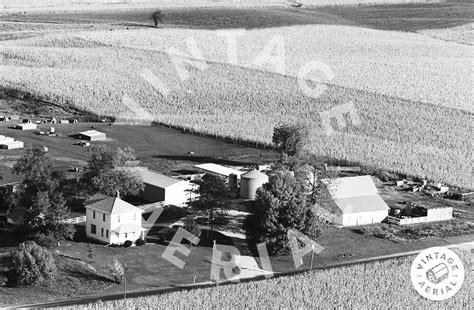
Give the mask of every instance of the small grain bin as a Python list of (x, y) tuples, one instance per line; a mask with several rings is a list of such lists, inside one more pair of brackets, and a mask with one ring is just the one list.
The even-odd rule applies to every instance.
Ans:
[(241, 175), (240, 186), (241, 184), (240, 191), (240, 196), (245, 199), (255, 200), (256, 196), (257, 189), (260, 188), (263, 184), (267, 183), (269, 179), (268, 176), (254, 169), (246, 173)]
[(229, 187), (233, 190), (238, 188), (238, 178), (237, 174), (230, 174), (229, 177), (229, 183), (228, 181)]

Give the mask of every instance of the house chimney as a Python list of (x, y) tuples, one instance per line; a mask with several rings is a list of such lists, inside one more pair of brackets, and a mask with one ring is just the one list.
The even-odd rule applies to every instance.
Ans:
[(120, 199), (120, 192), (118, 189), (116, 192), (116, 195), (117, 193), (116, 198)]

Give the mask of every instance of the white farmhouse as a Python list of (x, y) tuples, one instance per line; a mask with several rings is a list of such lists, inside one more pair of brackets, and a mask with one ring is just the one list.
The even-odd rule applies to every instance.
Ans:
[(142, 227), (142, 216), (143, 210), (132, 205), (122, 200), (118, 197), (111, 197), (99, 200), (85, 206), (86, 210), (86, 235), (90, 238), (110, 244), (123, 244), (126, 240), (135, 241), (146, 236)]

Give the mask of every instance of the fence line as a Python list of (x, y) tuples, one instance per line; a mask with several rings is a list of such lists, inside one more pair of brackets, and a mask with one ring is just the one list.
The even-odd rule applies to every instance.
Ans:
[(427, 218), (426, 216), (422, 217), (402, 218), (399, 218), (390, 216), (388, 218), (389, 223), (400, 225), (405, 225), (412, 224), (423, 223), (427, 222)]
[(62, 223), (73, 224), (77, 224), (81, 223), (86, 222), (86, 216), (82, 216), (78, 217), (69, 219), (62, 220)]

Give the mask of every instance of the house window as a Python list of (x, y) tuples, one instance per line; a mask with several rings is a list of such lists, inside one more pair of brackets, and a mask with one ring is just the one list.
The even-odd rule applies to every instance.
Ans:
[(106, 216), (104, 212), (103, 217), (103, 222), (107, 221), (106, 220)]
[(96, 211), (93, 211), (93, 219), (97, 218), (96, 217)]
[(138, 214), (134, 213), (134, 221), (136, 221), (136, 215)]
[(117, 216), (117, 221), (120, 222), (120, 215)]
[(91, 232), (92, 234), (96, 234), (96, 225), (92, 224), (91, 225)]
[(109, 238), (109, 230), (106, 230), (106, 238)]
[(101, 237), (105, 236), (104, 235), (104, 228), (101, 228)]
[(128, 236), (128, 233), (125, 233), (125, 238), (129, 237)]

